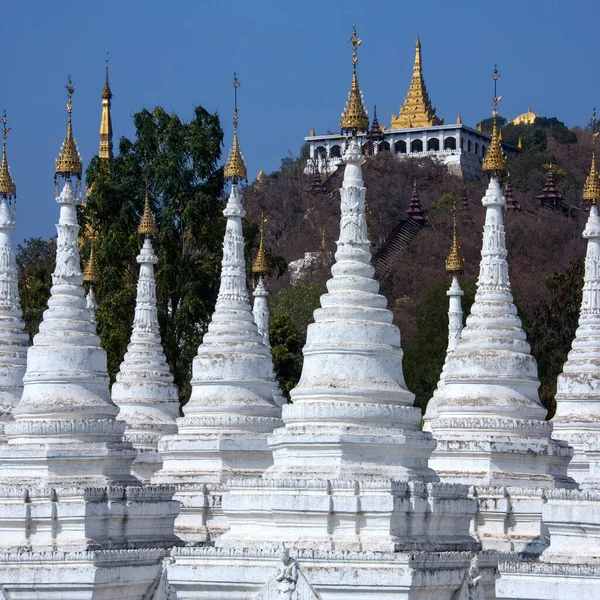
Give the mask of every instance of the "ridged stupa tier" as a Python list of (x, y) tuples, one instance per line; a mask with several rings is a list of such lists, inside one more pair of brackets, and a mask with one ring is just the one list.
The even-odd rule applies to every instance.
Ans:
[(164, 354), (160, 335), (156, 303), (156, 285), (154, 275), (154, 266), (158, 261), (150, 239), (146, 237), (137, 260), (140, 265), (134, 321), (129, 345), (112, 389), (112, 399), (121, 410), (120, 416), (126, 423), (125, 439), (131, 442), (139, 452), (133, 466), (133, 473), (143, 481), (148, 482), (154, 473), (162, 467), (162, 460), (158, 451), (158, 441), (164, 435), (177, 433), (176, 419), (179, 415), (178, 391)]
[(12, 232), (15, 228), (14, 213), (12, 206), (16, 190), (6, 159), (6, 135), (9, 130), (6, 126), (6, 113), (3, 117), (3, 146), (2, 161), (0, 165), (0, 334), (0, 443), (5, 442), (4, 429), (6, 423), (12, 420), (12, 410), (20, 399), (23, 389), (23, 378), (26, 366), (26, 358), (29, 336), (25, 331), (20, 304), (16, 261), (13, 247)]
[(566, 471), (571, 452), (567, 444), (550, 439), (552, 428), (545, 420), (546, 412), (539, 399), (536, 361), (532, 355), (514, 305), (510, 286), (502, 212), (505, 202), (497, 176), (492, 176), (482, 203), (486, 209), (481, 265), (476, 296), (460, 340), (454, 351), (447, 358), (444, 387), (436, 404), (437, 416), (431, 423), (431, 430), (439, 443), (430, 463), (443, 480), (483, 484), (558, 487), (573, 485)]
[(211, 321), (193, 362), (192, 391), (190, 399), (184, 408), (184, 417), (178, 419), (178, 434), (164, 437), (158, 446), (163, 459), (163, 469), (154, 476), (153, 481), (174, 483), (179, 486), (178, 497), (182, 502), (182, 511), (175, 530), (188, 541), (204, 540), (225, 530), (226, 524), (219, 515), (221, 494), (225, 481), (232, 477), (257, 477), (272, 464), (272, 456), (267, 444), (267, 435), (281, 425), (280, 410), (273, 400), (273, 389), (277, 385), (270, 351), (256, 325), (247, 290), (242, 223), (245, 212), (239, 196), (238, 187), (234, 181), (224, 213), (227, 221), (224, 239), (220, 289)]

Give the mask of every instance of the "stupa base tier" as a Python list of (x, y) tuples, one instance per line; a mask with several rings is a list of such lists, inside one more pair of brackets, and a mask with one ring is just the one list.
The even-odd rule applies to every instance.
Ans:
[(351, 479), (369, 480), (386, 479), (438, 481), (437, 475), (427, 464), (436, 443), (431, 434), (418, 431), (397, 430), (390, 428), (335, 424), (324, 426), (308, 425), (289, 425), (274, 432), (268, 441), (273, 454), (274, 464), (265, 474), (266, 479), (303, 479), (309, 476), (320, 479)]
[[(497, 562), (494, 556), (480, 555), (475, 561), (469, 552), (423, 553), (416, 555), (405, 553), (380, 553), (368, 551), (334, 552), (315, 550), (292, 550), (288, 559), (281, 549), (263, 550), (198, 548), (176, 548), (173, 553), (174, 563), (169, 566), (169, 583), (176, 591), (178, 600), (271, 600), (275, 598), (296, 598), (300, 600), (346, 600), (350, 598), (369, 598), (375, 600), (451, 600), (455, 598), (483, 597), (487, 600), (495, 600), (494, 582), (497, 577)], [(458, 595), (473, 586), (481, 596)], [(473, 584), (474, 577), (480, 578)]]
[(436, 430), (434, 421), (432, 428), (437, 441), (437, 446), (428, 464), (439, 476), (442, 481), (453, 483), (465, 483), (471, 485), (559, 488), (576, 488), (576, 482), (567, 475), (568, 463), (572, 455), (572, 449), (564, 442), (546, 438), (519, 437), (504, 433), (490, 433), (484, 436), (475, 430), (470, 431), (470, 439), (467, 439), (465, 430), (458, 435), (439, 434)]
[(127, 442), (88, 442), (79, 444), (73, 443), (63, 443), (15, 445), (9, 444), (0, 447), (0, 476), (5, 485), (27, 487), (33, 480), (38, 485), (72, 487), (102, 487), (112, 485), (139, 485), (139, 481), (131, 474), (131, 466), (138, 452)]
[(469, 534), (469, 524), (476, 511), (476, 501), (467, 497), (467, 486), (389, 480), (369, 481), (285, 480), (241, 479), (228, 482), (228, 493), (223, 496), (223, 511), (229, 524), (229, 531), (216, 541), (218, 547), (276, 547), (286, 544), (299, 548), (327, 550), (369, 550), (375, 552), (413, 551), (471, 551), (480, 547)]
[(2, 583), (0, 593), (13, 600), (116, 600), (146, 600), (159, 581), (164, 570), (163, 563), (169, 551), (161, 549), (142, 549), (138, 550), (111, 550), (83, 552), (36, 552), (16, 551), (12, 553), (0, 554), (0, 579)]
[(584, 424), (573, 419), (573, 427), (562, 427), (560, 423), (556, 423), (553, 418), (552, 424), (554, 424), (553, 435), (555, 438), (565, 442), (573, 448), (573, 456), (568, 466), (568, 473), (578, 484), (582, 484), (590, 475), (590, 459), (586, 452), (586, 443), (591, 438), (600, 435), (600, 415), (597, 421), (591, 422)]
[(173, 533), (173, 525), (179, 509), (178, 501), (173, 500), (174, 488), (165, 486), (86, 488), (15, 488), (2, 486), (0, 490), (0, 552), (16, 552), (33, 549), (37, 552), (83, 552), (91, 550), (145, 548), (168, 548), (180, 542)]
[(188, 433), (184, 431), (176, 435), (162, 437), (159, 443), (159, 449), (163, 462), (163, 467), (152, 479), (153, 483), (167, 484), (175, 486), (225, 483), (228, 479), (236, 477), (258, 477), (272, 464), (273, 460), (267, 442), (267, 435), (263, 433), (232, 431), (207, 430), (201, 433)]

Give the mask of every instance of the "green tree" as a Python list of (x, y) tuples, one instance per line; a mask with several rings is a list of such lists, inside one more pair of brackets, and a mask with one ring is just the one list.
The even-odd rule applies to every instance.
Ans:
[(38, 329), (45, 309), (46, 309), (52, 283), (51, 275), (54, 270), (56, 253), (56, 237), (47, 240), (37, 237), (25, 239), (23, 244), (18, 244), (16, 252), (16, 260), (19, 271), (18, 282), (21, 306), (26, 330), (29, 334), (31, 342)]
[[(94, 156), (87, 169), (88, 201), (83, 211), (84, 229), (89, 225), (96, 234), (95, 249), (101, 276), (97, 294), (99, 299), (98, 330), (108, 355), (109, 374), (114, 377), (125, 352), (133, 316), (138, 268), (135, 259), (140, 247), (137, 228), (143, 207), (146, 186), (159, 231), (154, 244), (159, 260), (156, 271), (158, 312), (164, 348), (183, 402), (188, 396), (192, 361), (210, 319), (218, 289), (221, 249), (224, 225), (220, 198), (224, 185), (222, 169), (217, 166), (220, 158), (223, 134), (218, 117), (201, 107), (195, 107), (193, 118), (187, 122), (157, 106), (153, 111), (143, 110), (133, 115), (136, 139), (121, 138), (118, 155), (107, 165)], [(83, 253), (89, 252), (89, 241)]]

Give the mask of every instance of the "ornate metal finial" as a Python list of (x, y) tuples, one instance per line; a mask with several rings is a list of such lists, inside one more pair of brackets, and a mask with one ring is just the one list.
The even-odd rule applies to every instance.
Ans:
[(366, 132), (369, 127), (369, 120), (364, 105), (363, 97), (358, 84), (357, 73), (357, 66), (358, 58), (357, 49), (362, 44), (362, 40), (357, 35), (356, 27), (354, 25), (351, 40), (353, 48), (352, 58), (353, 64), (353, 73), (351, 89), (348, 95), (348, 99), (344, 110), (342, 114), (340, 123), (342, 135), (343, 133), (354, 135), (360, 132)]
[(314, 124), (311, 128), (309, 135), (311, 137), (315, 137), (316, 135), (314, 127)]
[(6, 111), (3, 112), (2, 123), (3, 126), (2, 131), (3, 135), (2, 152), (2, 159), (0, 165), (0, 196), (4, 198), (12, 198), (16, 196), (16, 187), (13, 180), (8, 166), (6, 152), (6, 140), (8, 132), (11, 130), (7, 125), (8, 121), (7, 120)]
[(224, 168), (224, 175), (226, 179), (231, 179), (235, 185), (239, 180), (246, 179), (247, 175), (246, 167), (239, 146), (237, 133), (238, 121), (237, 94), (237, 90), (240, 84), (235, 72), (233, 81), (234, 93), (233, 129), (233, 143)]
[(453, 241), (451, 250), (446, 260), (446, 270), (449, 275), (454, 276), (461, 276), (464, 271), (464, 259), (461, 253), (457, 237), (457, 204), (455, 199), (453, 207)]
[(498, 110), (497, 109), (498, 103), (502, 100), (502, 96), (497, 96), (497, 82), (500, 76), (496, 64), (492, 76), (494, 80), (493, 115), (493, 126), (491, 142), (486, 155), (483, 161), (482, 170), (495, 177), (501, 177), (506, 173), (507, 169), (506, 159), (503, 153), (497, 123)]
[(157, 235), (158, 231), (155, 221), (153, 217), (150, 205), (147, 181), (145, 182), (145, 202), (143, 214), (138, 229), (138, 234), (142, 236), (152, 236)]
[(598, 137), (599, 133), (595, 131), (596, 127), (596, 110), (594, 107), (591, 120), (592, 130), (592, 158), (590, 172), (583, 187), (583, 200), (589, 202), (594, 205), (600, 200), (600, 176), (596, 167), (595, 152), (596, 141)]
[(69, 74), (67, 85), (65, 86), (68, 100), (66, 105), (68, 113), (68, 121), (67, 134), (62, 146), (58, 157), (55, 162), (55, 182), (59, 176), (69, 179), (74, 176), (80, 181), (82, 173), (82, 163), (74, 137), (73, 139), (72, 124), (72, 98), (75, 90)]
[(109, 83), (109, 51), (107, 48), (106, 52), (105, 65), (105, 80), (101, 95), (103, 100), (112, 100), (112, 94)]
[(100, 280), (100, 274), (98, 266), (95, 257), (94, 249), (94, 245), (92, 242), (89, 258), (86, 265), (83, 276), (84, 278), (84, 282), (91, 284), (97, 284)]
[(253, 263), (252, 268), (252, 272), (256, 274), (261, 276), (268, 272), (268, 264), (264, 247), (264, 226), (267, 221), (264, 217), (264, 213), (261, 211), (260, 232), (260, 238), (259, 249), (256, 257)]
[(457, 117), (456, 124), (462, 124), (462, 119), (460, 113), (458, 113)]

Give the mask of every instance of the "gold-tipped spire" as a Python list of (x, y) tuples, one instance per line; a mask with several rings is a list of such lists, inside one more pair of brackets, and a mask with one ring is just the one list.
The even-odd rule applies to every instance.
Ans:
[(265, 175), (263, 170), (261, 169), (258, 174), (256, 179), (257, 183), (261, 183), (264, 181)]
[(583, 199), (588, 202), (595, 204), (600, 200), (600, 176), (596, 167), (595, 152), (596, 141), (598, 137), (599, 133), (595, 131), (596, 121), (596, 111), (594, 107), (592, 118), (592, 158), (590, 172), (583, 187)]
[(231, 179), (235, 184), (239, 180), (246, 179), (247, 175), (246, 167), (239, 146), (237, 134), (238, 119), (237, 96), (237, 89), (240, 85), (235, 72), (233, 81), (234, 93), (234, 102), (233, 125), (234, 134), (233, 139), (233, 143), (224, 168), (224, 175), (226, 179)]
[(442, 125), (442, 120), (438, 118), (429, 98), (422, 73), (421, 44), (418, 35), (415, 45), (415, 56), (413, 68), (413, 73), (408, 92), (405, 99), (404, 104), (400, 106), (398, 117), (392, 115), (391, 125), (391, 129), (402, 129), (418, 127), (424, 127)]
[(462, 119), (460, 113), (458, 113), (457, 117), (456, 124), (462, 124)]
[(264, 247), (264, 226), (267, 220), (264, 217), (264, 213), (261, 212), (260, 233), (260, 238), (259, 249), (256, 256), (252, 266), (252, 272), (258, 275), (264, 275), (268, 270), (268, 264)]
[(94, 245), (92, 242), (89, 258), (86, 265), (83, 276), (84, 276), (84, 282), (92, 284), (97, 284), (100, 280), (100, 274), (96, 260), (94, 250)]
[(482, 132), (483, 128), (482, 130), (482, 122), (479, 122), (477, 125), (477, 131)]
[(109, 74), (108, 49), (106, 53), (105, 76), (105, 82), (101, 93), (102, 105), (102, 112), (100, 130), (100, 135), (99, 158), (104, 161), (112, 159), (113, 155), (113, 144), (112, 139), (113, 135), (111, 113), (111, 104), (112, 94), (109, 83)]
[(151, 209), (149, 200), (148, 187), (146, 183), (145, 202), (143, 214), (138, 228), (138, 234), (142, 236), (152, 236), (157, 235), (158, 231)]
[(67, 134), (65, 140), (63, 141), (59, 155), (55, 162), (55, 180), (59, 175), (67, 179), (73, 176), (80, 180), (82, 173), (82, 164), (72, 129), (72, 98), (74, 91), (70, 75), (66, 87), (68, 100), (67, 104), (68, 120)]
[(518, 149), (522, 149), (523, 145), (521, 136), (519, 136), (517, 146)]
[(348, 95), (348, 99), (341, 117), (340, 125), (342, 133), (354, 135), (360, 132), (366, 132), (369, 127), (369, 120), (364, 105), (362, 94), (358, 85), (357, 70), (358, 55), (357, 50), (363, 41), (357, 35), (356, 27), (353, 27), (353, 33), (351, 40), (353, 47), (352, 59), (353, 63), (353, 72), (351, 88)]
[(311, 129), (309, 135), (311, 137), (315, 137), (316, 135), (315, 131), (314, 126), (311, 126)]
[(499, 74), (496, 66), (493, 73), (494, 85), (493, 112), (493, 121), (492, 138), (487, 152), (482, 165), (482, 170), (496, 177), (500, 177), (507, 173), (507, 166), (506, 159), (503, 153), (500, 141), (500, 136), (497, 124), (497, 119), (498, 113), (497, 106), (503, 96), (497, 96), (497, 82)]
[(3, 128), (2, 129), (3, 136), (2, 151), (2, 158), (0, 166), (0, 196), (4, 198), (11, 198), (16, 196), (16, 187), (12, 178), (7, 161), (6, 150), (6, 141), (7, 135), (10, 129), (7, 125), (6, 111), (4, 111), (2, 121)]
[(461, 253), (457, 237), (457, 205), (455, 201), (453, 209), (453, 243), (445, 264), (448, 274), (459, 276), (463, 274), (464, 270), (464, 259)]

